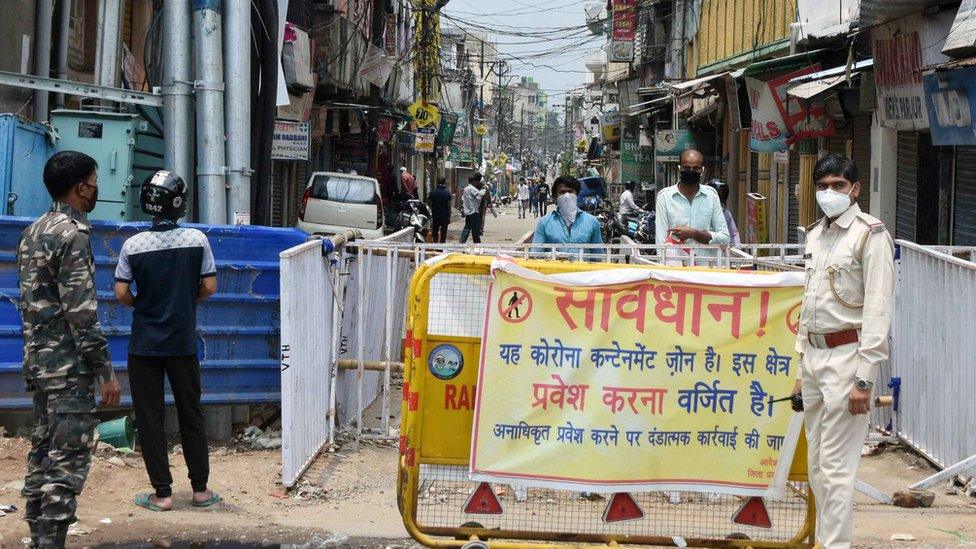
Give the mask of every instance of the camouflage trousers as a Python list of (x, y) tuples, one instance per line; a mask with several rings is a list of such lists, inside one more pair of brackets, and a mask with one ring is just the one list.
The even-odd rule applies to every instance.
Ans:
[(26, 519), (31, 528), (32, 537), (38, 535), (38, 547), (62, 547), (68, 525), (75, 521), (76, 497), (81, 493), (89, 471), (94, 430), (97, 422), (94, 413), (96, 409), (93, 376), (83, 375), (58, 381), (57, 388), (45, 388), (44, 383), (37, 383), (33, 398), (35, 423), (31, 438), (32, 447), (28, 455), (28, 469), (22, 494), (26, 499)]

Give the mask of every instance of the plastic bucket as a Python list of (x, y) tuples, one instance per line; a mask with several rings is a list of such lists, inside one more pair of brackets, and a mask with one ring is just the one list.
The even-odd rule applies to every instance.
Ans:
[(127, 416), (113, 420), (100, 423), (97, 428), (98, 436), (99, 441), (106, 443), (118, 449), (126, 449), (130, 450), (134, 448), (134, 428), (131, 419)]

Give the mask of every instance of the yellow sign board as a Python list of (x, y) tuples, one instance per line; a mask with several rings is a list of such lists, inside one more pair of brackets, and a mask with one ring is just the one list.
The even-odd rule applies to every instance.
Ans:
[(488, 293), (475, 406), (470, 463), (472, 479), (560, 489), (621, 491), (682, 490), (773, 497), (783, 493), (802, 423), (787, 402), (771, 402), (790, 395), (800, 366), (794, 348), (803, 284), (803, 273), (760, 274), (682, 269), (615, 269), (550, 276), (519, 266), (512, 261), (496, 259), (491, 268), (495, 276)]
[(419, 99), (407, 108), (409, 113), (413, 118), (419, 128), (422, 128), (430, 126), (439, 127), (440, 121), (440, 114), (436, 106)]

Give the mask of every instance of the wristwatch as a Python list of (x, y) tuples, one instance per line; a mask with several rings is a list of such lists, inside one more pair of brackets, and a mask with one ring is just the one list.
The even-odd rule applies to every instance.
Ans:
[(867, 391), (872, 389), (874, 384), (872, 381), (865, 380), (860, 378), (856, 378), (855, 388)]

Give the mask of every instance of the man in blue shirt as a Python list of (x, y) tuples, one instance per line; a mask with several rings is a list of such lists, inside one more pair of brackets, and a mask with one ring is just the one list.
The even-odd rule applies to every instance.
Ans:
[[(580, 182), (575, 178), (568, 176), (561, 176), (552, 183), (552, 193), (556, 198), (556, 211), (541, 218), (537, 225), (533, 238), (533, 244), (594, 244), (599, 246), (556, 247), (557, 253), (578, 255), (582, 247), (584, 254), (604, 254), (600, 223), (594, 216), (579, 209), (577, 202), (577, 196), (580, 190)], [(545, 246), (533, 247), (533, 252), (543, 252), (548, 251)], [(588, 257), (589, 260), (597, 261), (600, 257)]]
[[(720, 199), (714, 188), (701, 184), (704, 169), (702, 153), (691, 148), (680, 156), (679, 172), (680, 178), (678, 184), (664, 189), (657, 194), (656, 207), (656, 225), (655, 238), (658, 245), (691, 243), (728, 245), (730, 240), (729, 233)], [(695, 255), (713, 257), (717, 255), (713, 250), (702, 250)]]
[(143, 457), (154, 493), (142, 493), (135, 498), (136, 505), (155, 511), (166, 511), (172, 508), (172, 484), (164, 425), (164, 377), (168, 377), (177, 409), (183, 453), (193, 491), (192, 502), (193, 507), (207, 507), (220, 501), (220, 496), (208, 489), (209, 461), (201, 394), (200, 368), (197, 354), (196, 303), (213, 295), (217, 289), (215, 261), (207, 238), (200, 230), (177, 226), (177, 220), (186, 214), (186, 183), (178, 176), (166, 170), (157, 172), (143, 183), (140, 194), (141, 209), (154, 217), (153, 227), (126, 240), (121, 250), (115, 276), (115, 295), (121, 303), (134, 308), (128, 359), (129, 380)]

